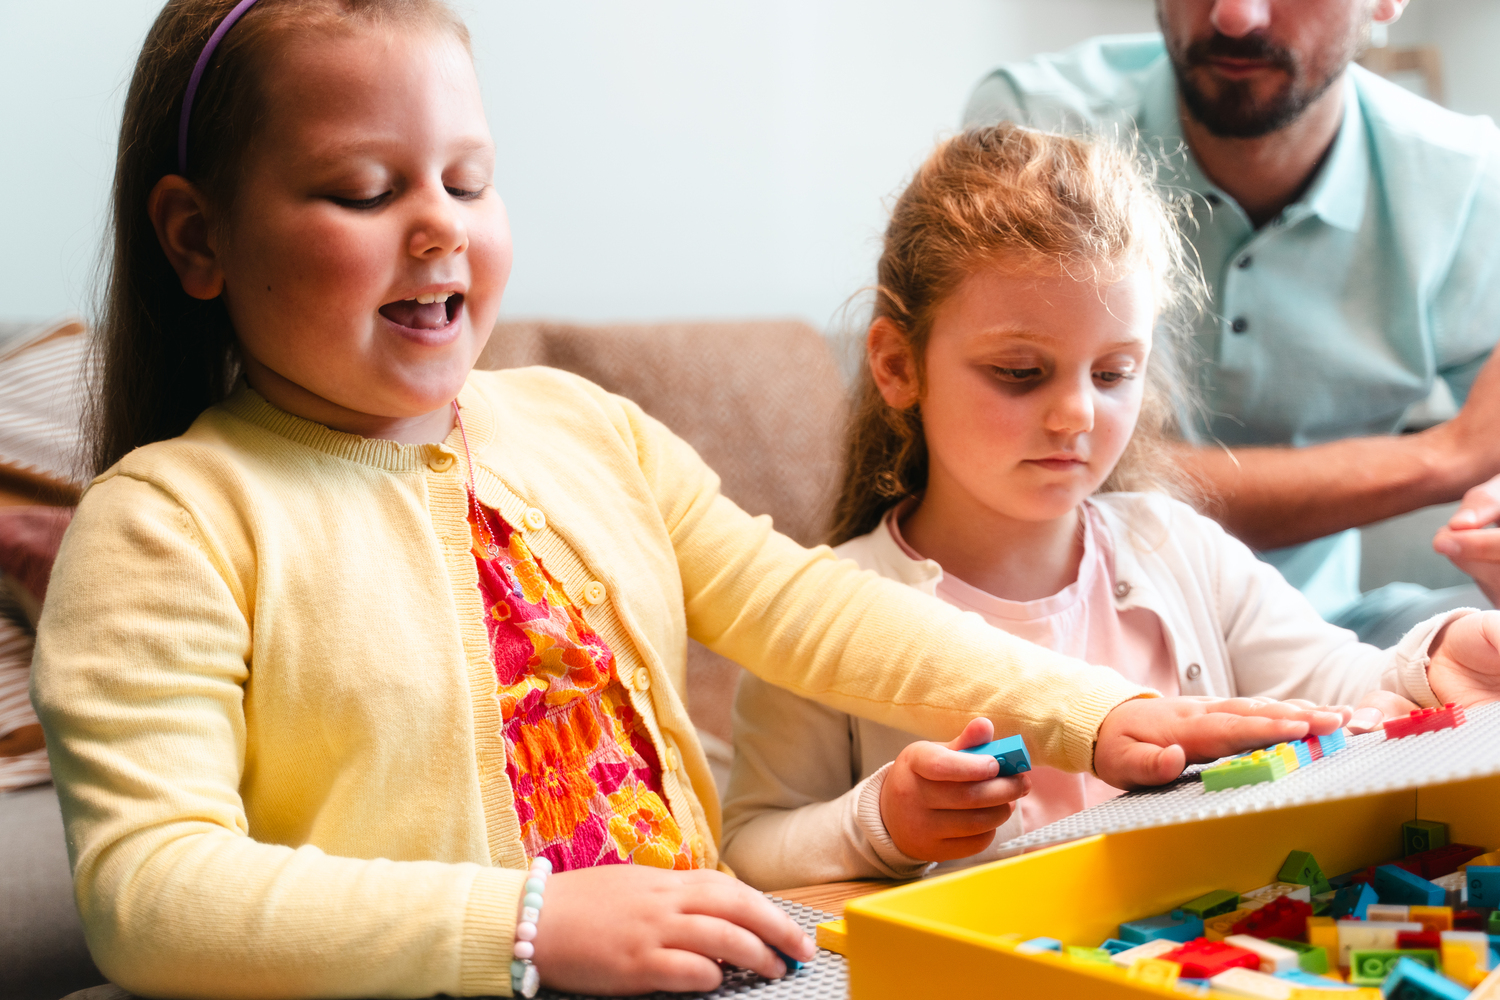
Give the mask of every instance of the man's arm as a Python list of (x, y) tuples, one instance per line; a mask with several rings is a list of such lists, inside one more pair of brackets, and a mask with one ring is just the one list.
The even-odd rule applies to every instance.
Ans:
[(1280, 447), (1237, 448), (1177, 446), (1176, 461), (1203, 488), (1209, 512), (1250, 547), (1265, 550), (1296, 544), (1428, 506), (1460, 499), (1470, 489), (1500, 475), (1500, 355), (1498, 351), (1481, 369), (1462, 409), (1451, 421), (1418, 433), (1393, 437), (1355, 438), (1302, 448)]

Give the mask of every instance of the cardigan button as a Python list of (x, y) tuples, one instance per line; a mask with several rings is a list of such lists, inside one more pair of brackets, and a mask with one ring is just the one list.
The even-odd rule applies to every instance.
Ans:
[(677, 769), (678, 765), (678, 761), (676, 753), (672, 747), (668, 746), (665, 750), (662, 761), (665, 771), (673, 771)]
[(438, 473), (445, 473), (452, 469), (456, 462), (455, 457), (449, 454), (441, 452), (435, 452), (428, 458), (428, 465), (431, 470)]
[(601, 603), (605, 600), (607, 593), (605, 586), (600, 581), (590, 581), (583, 589), (582, 594), (584, 601), (590, 605), (597, 605)]
[(1192, 681), (1197, 679), (1202, 674), (1202, 667), (1197, 663), (1192, 663), (1188, 665), (1185, 673), (1188, 680)]
[(546, 519), (544, 514), (540, 509), (533, 507), (528, 507), (523, 516), (523, 523), (528, 530), (539, 531), (546, 527)]
[(1118, 599), (1124, 599), (1131, 593), (1132, 587), (1128, 582), (1120, 581), (1115, 584), (1113, 590), (1114, 596)]
[(651, 683), (649, 673), (644, 667), (637, 670), (635, 674), (635, 689), (640, 692), (645, 692), (649, 690)]

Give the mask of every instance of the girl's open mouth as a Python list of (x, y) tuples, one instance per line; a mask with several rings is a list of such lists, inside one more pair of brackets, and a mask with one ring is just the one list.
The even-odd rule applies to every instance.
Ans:
[(397, 325), (416, 330), (434, 330), (441, 329), (456, 321), (460, 314), (464, 299), (463, 293), (442, 293), (420, 295), (414, 299), (408, 299), (390, 303), (378, 309), (380, 314)]

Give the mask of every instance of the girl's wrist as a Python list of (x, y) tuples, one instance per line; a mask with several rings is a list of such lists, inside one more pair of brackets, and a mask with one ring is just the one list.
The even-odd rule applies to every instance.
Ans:
[(535, 942), (538, 935), (545, 887), (552, 870), (551, 862), (546, 857), (538, 857), (533, 860), (524, 886), (519, 917), (516, 928), (511, 967), (512, 994), (529, 998), (535, 996), (540, 986), (539, 970), (533, 961), (535, 954)]

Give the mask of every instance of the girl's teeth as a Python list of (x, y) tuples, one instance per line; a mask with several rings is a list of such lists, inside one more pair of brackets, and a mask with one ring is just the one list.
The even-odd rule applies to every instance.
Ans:
[(448, 292), (442, 293), (434, 293), (418, 295), (415, 300), (418, 304), (426, 304), (443, 303), (454, 293)]

